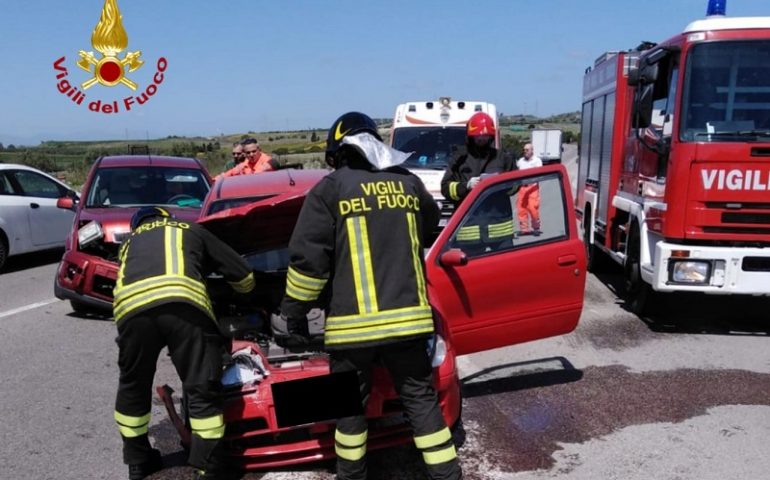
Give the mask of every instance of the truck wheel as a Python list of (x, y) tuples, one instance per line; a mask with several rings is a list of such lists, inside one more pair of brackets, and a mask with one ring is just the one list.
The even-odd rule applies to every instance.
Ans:
[(582, 224), (581, 225), (583, 233), (583, 240), (585, 248), (586, 262), (587, 271), (593, 273), (601, 273), (607, 271), (607, 259), (604, 253), (592, 243), (590, 241), (590, 234), (588, 233), (592, 220), (590, 213), (587, 213), (588, 208), (586, 208)]
[(640, 255), (640, 237), (639, 228), (637, 224), (633, 222), (628, 240), (624, 270), (626, 297), (626, 305), (635, 315), (642, 315), (646, 312), (649, 298), (652, 292), (650, 285), (644, 282), (641, 276)]

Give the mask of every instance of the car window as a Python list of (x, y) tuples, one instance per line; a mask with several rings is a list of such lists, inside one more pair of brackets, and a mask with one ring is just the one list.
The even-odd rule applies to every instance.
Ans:
[(66, 190), (52, 180), (44, 176), (33, 172), (20, 170), (12, 173), (22, 190), (23, 195), (29, 197), (54, 198), (58, 198), (62, 197), (66, 194)]
[(86, 203), (86, 207), (103, 207), (149, 205), (161, 205), (199, 208), (210, 188), (201, 170), (167, 167), (124, 167), (122, 168), (102, 168), (97, 171), (90, 187)]
[(562, 182), (561, 175), (557, 172), (537, 176), (503, 182), (490, 187), (475, 201), (474, 205), (465, 216), (447, 244), (447, 248), (458, 248), (464, 251), (469, 258), (566, 239), (568, 234), (566, 203), (561, 186)]
[(13, 187), (8, 178), (4, 172), (0, 172), (0, 195), (11, 195), (15, 194)]

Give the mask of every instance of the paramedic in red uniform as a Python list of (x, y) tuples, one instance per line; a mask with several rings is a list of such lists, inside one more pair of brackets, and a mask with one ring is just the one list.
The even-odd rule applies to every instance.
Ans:
[[(372, 387), (372, 366), (380, 362), (389, 370), (431, 479), (460, 479), (462, 475), (450, 431), (443, 418), (433, 384), (433, 372), (425, 341), (433, 335), (434, 326), (431, 307), (428, 302), (423, 260), (423, 235), (433, 231), (439, 219), (438, 206), (417, 177), (399, 166), (409, 155), (384, 145), (374, 121), (363, 113), (351, 112), (341, 116), (328, 132), (326, 161), (336, 170), (320, 181), (308, 194), (289, 244), (290, 261), (286, 291), (281, 309), (294, 340), (300, 343), (308, 336), (306, 315), (310, 307), (328, 287), (331, 294), (324, 335), (325, 349), (330, 354), (331, 372), (357, 371), (364, 410)], [(335, 433), (335, 449), (337, 456), (337, 479), (342, 480), (366, 480), (367, 420), (361, 415), (338, 419)]]
[(221, 394), (222, 355), (224, 351), (224, 339), (219, 333), (204, 279), (211, 269), (222, 274), (236, 292), (249, 295), (256, 286), (251, 268), (235, 251), (199, 225), (173, 219), (165, 209), (158, 207), (142, 207), (131, 219), (132, 234), (121, 247), (119, 256), (120, 266), (114, 292), (113, 314), (117, 325), (120, 375), (114, 417), (123, 441), (123, 460), (129, 467), (129, 480), (140, 480), (162, 468), (160, 453), (149, 444), (148, 433), (151, 411), (151, 391), (159, 353), (166, 346), (182, 382), (187, 397), (192, 433), (188, 463), (197, 468), (194, 479), (231, 479), (222, 458), (224, 427)]

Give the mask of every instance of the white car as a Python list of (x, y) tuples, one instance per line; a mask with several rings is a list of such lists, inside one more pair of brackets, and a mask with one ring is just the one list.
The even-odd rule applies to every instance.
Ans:
[(72, 226), (75, 210), (57, 208), (57, 201), (61, 198), (71, 198), (77, 201), (77, 193), (64, 183), (34, 168), (22, 165), (0, 163), (0, 270), (9, 256), (35, 251), (63, 247)]

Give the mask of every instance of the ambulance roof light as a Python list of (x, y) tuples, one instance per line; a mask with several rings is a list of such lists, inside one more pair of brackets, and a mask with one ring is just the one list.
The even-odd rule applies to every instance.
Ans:
[(706, 12), (707, 17), (714, 16), (726, 16), (726, 0), (709, 0), (707, 10), (707, 14)]
[(458, 105), (457, 103), (459, 109), (464, 109), (465, 105), (465, 102), (461, 101), (459, 103), (458, 101)]
[(444, 107), (449, 107), (451, 103), (451, 98), (449, 97), (440, 97), (439, 99), (439, 103)]
[(432, 109), (434, 105), (433, 102), (426, 102), (426, 105), (427, 109)]
[(475, 104), (474, 109), (475, 112), (481, 112), (482, 110), (482, 105), (480, 104)]

